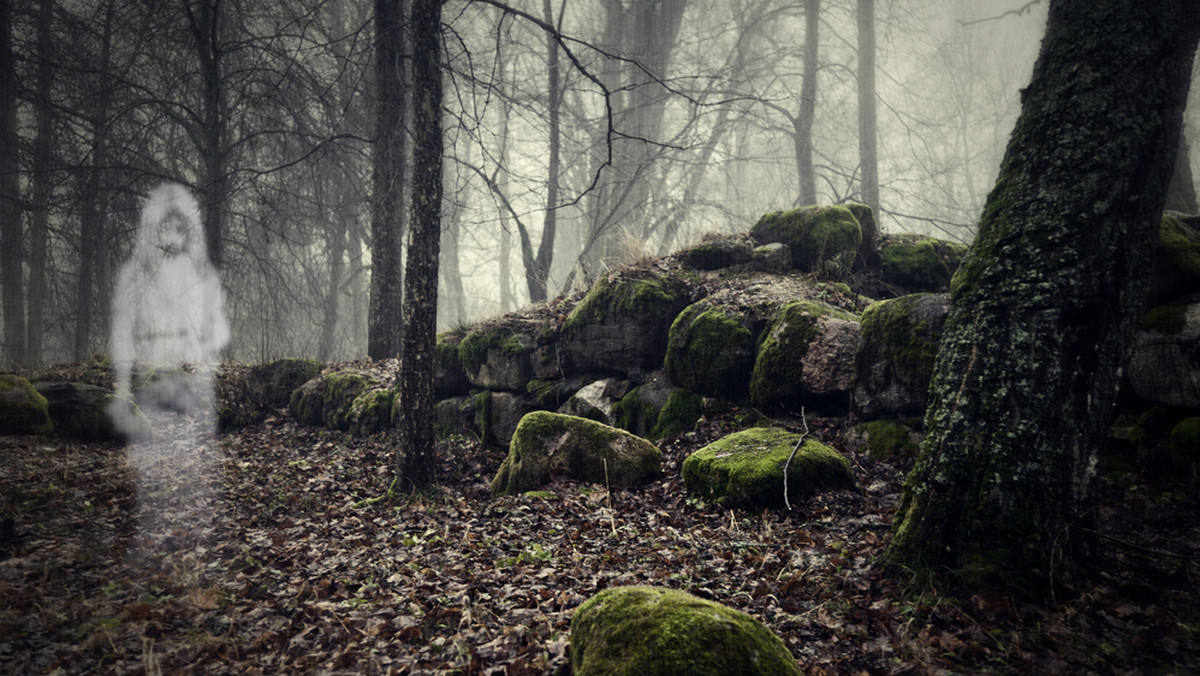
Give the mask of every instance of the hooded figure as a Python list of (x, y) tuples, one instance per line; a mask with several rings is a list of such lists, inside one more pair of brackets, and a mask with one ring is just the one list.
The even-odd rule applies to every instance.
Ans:
[(141, 408), (148, 412), (169, 410), (188, 411), (212, 406), (212, 370), (219, 352), (229, 340), (230, 332), (223, 311), (223, 298), (218, 274), (208, 259), (197, 203), (187, 188), (170, 182), (153, 189), (142, 211), (135, 250), (119, 272), (114, 296), (111, 344), (116, 395), (127, 402), (132, 392), (131, 377), (135, 361), (144, 377), (137, 396)]

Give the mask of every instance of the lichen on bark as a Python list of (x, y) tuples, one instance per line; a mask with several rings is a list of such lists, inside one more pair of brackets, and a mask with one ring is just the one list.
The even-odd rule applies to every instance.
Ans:
[(935, 368), (921, 454), (907, 484), (886, 561), (904, 567), (949, 568), (967, 587), (991, 589), (1020, 596), (1039, 596), (1061, 582), (1071, 583), (1093, 551), (1087, 536), (1089, 491), (1096, 450), (1107, 428), (1120, 360), (1141, 315), (1150, 252), (1173, 163), (1200, 21), (1200, 9), (1188, 1), (1137, 3), (1126, 0), (1060, 0), (1051, 4), (1046, 37), (996, 184), (984, 209), (977, 239), (952, 283), (952, 305)]

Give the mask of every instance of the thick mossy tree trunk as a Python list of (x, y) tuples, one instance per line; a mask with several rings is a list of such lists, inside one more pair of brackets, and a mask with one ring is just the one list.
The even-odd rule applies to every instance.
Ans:
[(398, 399), (399, 419), (398, 477), (405, 490), (420, 490), (434, 483), (436, 469), (434, 449), (434, 375), (436, 335), (440, 217), (443, 186), (442, 168), (443, 138), (441, 122), (442, 94), (441, 69), (441, 0), (413, 0), (410, 25), (413, 53), (413, 132), (414, 144), (411, 223), (409, 235), (403, 311), (407, 324), (403, 335)]
[(906, 487), (886, 561), (902, 568), (951, 569), (967, 587), (1025, 596), (1042, 595), (1059, 583), (1070, 583), (1093, 552), (1085, 532), (1095, 453), (1109, 425), (1121, 361), (1143, 306), (1151, 244), (1173, 165), (1200, 23), (1200, 4), (1190, 0), (1053, 0), (1045, 39), (995, 186), (984, 209), (976, 242), (952, 283), (952, 306), (938, 357), (926, 419), (927, 437)]

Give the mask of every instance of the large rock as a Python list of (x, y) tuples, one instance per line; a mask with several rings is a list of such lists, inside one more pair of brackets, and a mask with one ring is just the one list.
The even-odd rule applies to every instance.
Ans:
[(561, 331), (563, 348), (575, 372), (594, 372), (624, 375), (635, 369), (651, 370), (661, 366), (667, 345), (668, 331), (675, 317), (689, 302), (684, 282), (672, 276), (630, 276), (626, 273), (615, 273), (600, 278), (565, 320)]
[(849, 409), (849, 394), (855, 353), (859, 342), (858, 319), (853, 315), (820, 302), (808, 301), (794, 301), (781, 307), (761, 336), (750, 382), (750, 400), (756, 406), (784, 408), (799, 411), (802, 407), (835, 415), (844, 415)]
[(662, 370), (650, 373), (641, 384), (628, 391), (613, 407), (614, 426), (627, 430), (639, 436), (653, 440), (681, 433), (691, 428), (702, 413), (702, 398), (673, 385)]
[(449, 331), (438, 335), (436, 341), (436, 357), (434, 375), (435, 396), (439, 398), (448, 398), (465, 395), (469, 392), (471, 384), (461, 361), (459, 348), (466, 333), (458, 331)]
[(553, 475), (560, 474), (576, 480), (607, 485), (620, 488), (636, 486), (657, 478), (661, 471), (661, 452), (651, 443), (627, 432), (591, 420), (547, 412), (540, 411), (527, 414), (521, 420), (512, 438), (509, 452), (491, 483), (493, 496), (507, 495), (536, 489), (550, 481)]
[(396, 399), (396, 390), (376, 387), (363, 391), (352, 401), (348, 417), (348, 431), (355, 436), (365, 436), (386, 429), (391, 426), (393, 414), (393, 405)]
[(691, 495), (718, 501), (727, 506), (754, 509), (784, 507), (783, 484), (784, 467), (791, 455), (791, 462), (788, 466), (788, 484), (789, 498), (833, 489), (852, 489), (856, 486), (849, 462), (841, 453), (808, 437), (792, 457), (801, 435), (779, 428), (752, 428), (729, 435), (691, 454), (683, 463), (683, 474), (686, 490)]
[(227, 371), (217, 375), (215, 384), (217, 399), (217, 418), (218, 428), (223, 431), (242, 428), (262, 422), (270, 412), (288, 407), (292, 393), (311, 379), (319, 375), (323, 366), (320, 361), (288, 358), (255, 365), (242, 375)]
[(297, 421), (308, 426), (321, 426), (323, 423), (326, 382), (323, 377), (314, 377), (292, 392), (289, 402), (289, 414)]
[(682, 252), (680, 256), (683, 263), (688, 267), (700, 270), (715, 270), (745, 264), (751, 261), (754, 247), (746, 239), (744, 235), (740, 236), (707, 236), (703, 242)]
[(142, 434), (127, 435), (114, 421), (110, 409), (114, 396), (113, 392), (105, 388), (83, 383), (69, 382), (36, 382), (33, 387), (47, 400), (49, 413), (56, 435), (90, 441), (126, 441), (131, 437), (149, 436), (149, 422), (145, 420), (145, 427)]
[(1200, 290), (1200, 233), (1197, 228), (1200, 217), (1165, 211), (1162, 218), (1153, 254), (1148, 304), (1153, 306)]
[(743, 676), (770, 675), (774, 676), (797, 675), (801, 673), (794, 658), (780, 639), (758, 620), (740, 611), (675, 590), (652, 587), (616, 587), (602, 591), (582, 604), (573, 617), (570, 635), (571, 670), (578, 676), (633, 674), (645, 676), (673, 676), (679, 674), (698, 676), (737, 674)]
[(523, 391), (532, 375), (531, 353), (536, 345), (535, 337), (527, 333), (517, 332), (506, 326), (489, 326), (477, 327), (463, 338), (458, 347), (460, 362), (471, 384), (482, 389), (494, 390)]
[(861, 226), (851, 211), (843, 206), (808, 206), (787, 211), (767, 213), (750, 230), (751, 237), (760, 244), (779, 242), (789, 246), (793, 264), (801, 270), (841, 275), (849, 271), (853, 267), (862, 238)]
[(561, 406), (557, 409), (558, 413), (591, 419), (613, 426), (615, 418), (614, 408), (629, 391), (630, 387), (629, 381), (611, 378), (595, 381), (581, 388)]
[(885, 282), (909, 292), (940, 292), (949, 290), (950, 280), (968, 250), (965, 245), (916, 234), (886, 235), (881, 238), (879, 248), (883, 278)]
[(53, 428), (46, 398), (38, 392), (28, 380), (21, 376), (0, 374), (0, 434), (49, 434)]
[(755, 342), (761, 323), (738, 307), (705, 299), (688, 306), (675, 320), (670, 329), (665, 362), (665, 370), (672, 381), (682, 387), (703, 395), (743, 401), (748, 395), (748, 388), (755, 355)]
[(873, 303), (864, 310), (860, 324), (860, 347), (854, 358), (854, 380), (852, 388), (852, 408), (866, 419), (885, 417), (922, 417), (926, 407), (928, 389), (943, 328), (950, 306), (949, 295), (921, 293)]
[(1145, 401), (1185, 409), (1200, 410), (1200, 302), (1183, 305), (1172, 305), (1152, 309), (1144, 315), (1142, 328), (1138, 332), (1126, 366), (1129, 381), (1135, 393)]
[(368, 375), (362, 372), (353, 370), (346, 370), (329, 373), (324, 376), (325, 383), (322, 418), (325, 426), (332, 429), (349, 430), (352, 422), (351, 415), (355, 400), (362, 394), (376, 385)]

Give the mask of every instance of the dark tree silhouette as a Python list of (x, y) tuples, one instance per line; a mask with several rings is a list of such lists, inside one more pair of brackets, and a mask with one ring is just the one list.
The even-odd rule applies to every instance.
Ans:
[(952, 304), (937, 362), (926, 419), (927, 436), (906, 488), (886, 560), (907, 567), (949, 568), (968, 586), (1033, 597), (1051, 590), (1055, 582), (1071, 582), (1094, 551), (1087, 537), (1089, 488), (1097, 451), (1110, 421), (1120, 363), (1144, 305), (1151, 248), (1173, 167), (1200, 25), (1200, 6), (1190, 0), (1056, 0), (1050, 4), (1047, 33), (995, 186), (982, 213), (978, 238), (952, 284)]

